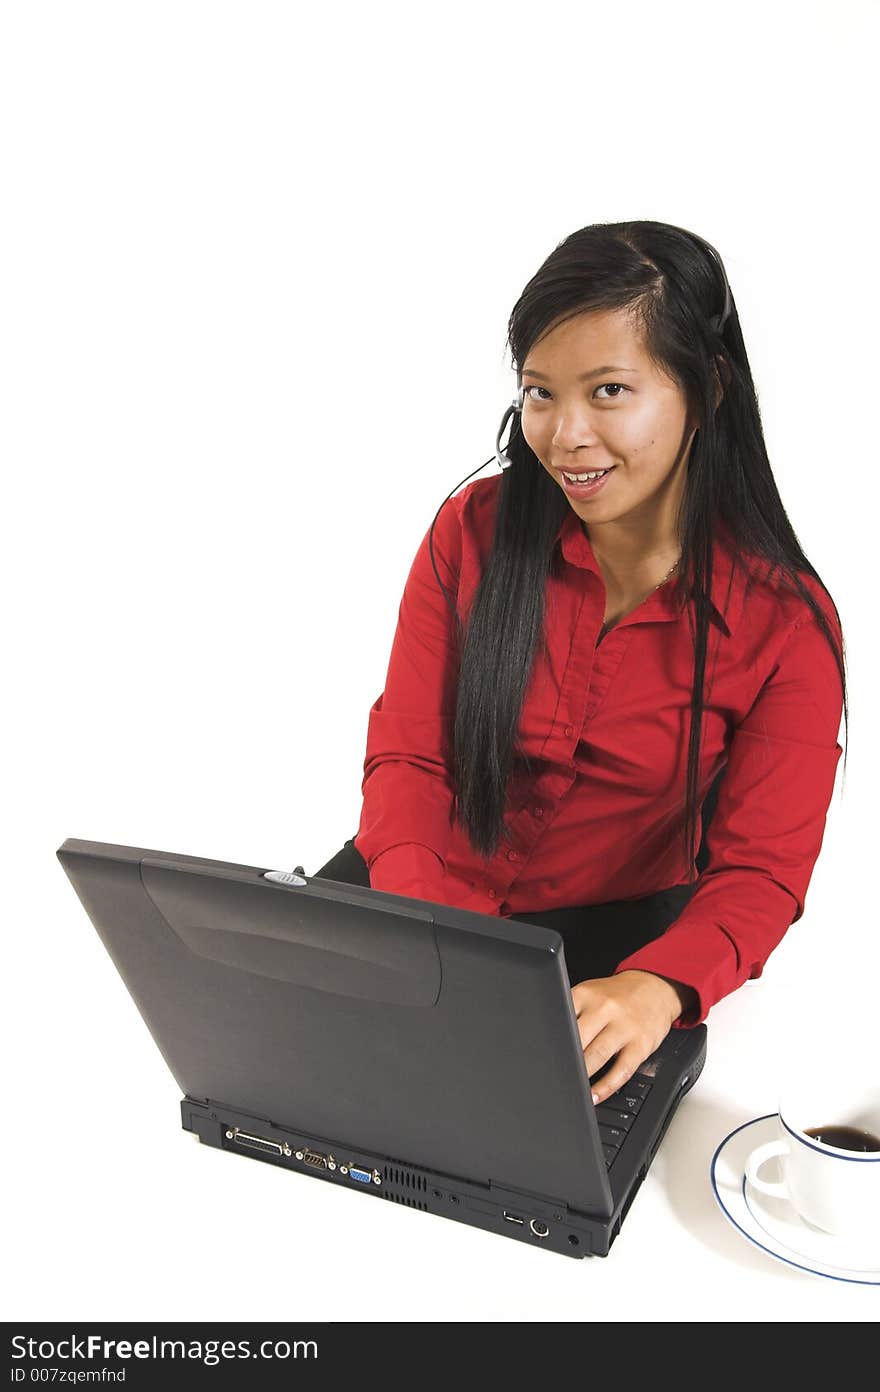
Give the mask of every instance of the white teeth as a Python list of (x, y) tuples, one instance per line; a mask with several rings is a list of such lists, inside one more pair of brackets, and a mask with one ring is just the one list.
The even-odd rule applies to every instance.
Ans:
[(609, 470), (604, 470), (591, 473), (579, 474), (571, 474), (564, 471), (564, 475), (569, 481), (581, 483), (595, 479), (604, 475)]

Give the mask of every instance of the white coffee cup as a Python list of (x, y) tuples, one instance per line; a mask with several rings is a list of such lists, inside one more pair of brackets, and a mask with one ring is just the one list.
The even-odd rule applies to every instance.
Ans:
[[(845, 1127), (880, 1139), (880, 1077), (876, 1083), (846, 1079), (846, 1062), (841, 1062), (839, 1075), (831, 1074), (823, 1078), (804, 1077), (783, 1086), (778, 1106), (778, 1138), (756, 1148), (748, 1157), (745, 1173), (749, 1184), (760, 1193), (787, 1200), (805, 1221), (831, 1234), (877, 1244), (880, 1253), (880, 1149), (866, 1151), (828, 1142), (822, 1135)], [(780, 1159), (783, 1178), (781, 1184), (761, 1177), (760, 1170), (773, 1156)], [(820, 1136), (808, 1134), (819, 1130)]]

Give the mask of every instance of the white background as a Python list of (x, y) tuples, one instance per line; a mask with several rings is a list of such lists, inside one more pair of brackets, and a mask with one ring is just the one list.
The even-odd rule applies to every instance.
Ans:
[[(4, 598), (4, 935), (6, 1319), (851, 1320), (873, 1315), (877, 1292), (802, 1275), (753, 1250), (725, 1223), (708, 1190), (708, 1160), (728, 1130), (772, 1108), (784, 1018), (848, 1070), (876, 1066), (876, 1036), (865, 1025), (880, 965), (874, 885), (878, 750), (876, 734), (877, 279), (870, 169), (875, 151), (877, 4), (745, 3), (719, 11), (694, 2), (393, 4), (45, 3), (6, 4), (0, 34)], [(644, 217), (672, 222), (704, 235), (724, 257), (741, 318), (776, 479), (795, 532), (840, 609), (847, 646), (850, 734), (805, 912), (763, 975), (713, 1011), (705, 1077), (683, 1107), (607, 1261), (575, 1261), (209, 1150), (179, 1128), (179, 1091), (54, 854), (67, 836), (315, 872), (357, 829), (368, 710), (382, 688), (404, 580), (419, 542), (444, 498), (493, 454), (496, 426), (515, 386), (504, 344), (508, 315), (524, 284), (562, 237), (586, 223)]]

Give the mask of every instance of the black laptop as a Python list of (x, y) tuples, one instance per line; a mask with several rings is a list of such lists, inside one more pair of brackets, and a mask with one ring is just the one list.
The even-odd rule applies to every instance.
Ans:
[(629, 1083), (597, 1108), (592, 1103), (560, 935), (551, 929), (315, 877), (121, 845), (66, 839), (56, 853), (181, 1090), (181, 1124), (204, 1143), (358, 1193), (466, 1223), (566, 1256), (607, 1255), (681, 1098), (698, 1078), (706, 1056), (706, 1026), (672, 1031)]

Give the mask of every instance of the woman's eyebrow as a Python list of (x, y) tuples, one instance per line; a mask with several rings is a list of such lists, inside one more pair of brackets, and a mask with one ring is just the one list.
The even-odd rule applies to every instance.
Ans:
[[(605, 365), (593, 369), (580, 375), (577, 380), (581, 381), (594, 376), (607, 372), (621, 372), (636, 373), (637, 369), (611, 365)], [(548, 380), (548, 375), (531, 368), (523, 368), (523, 375), (530, 375)]]

